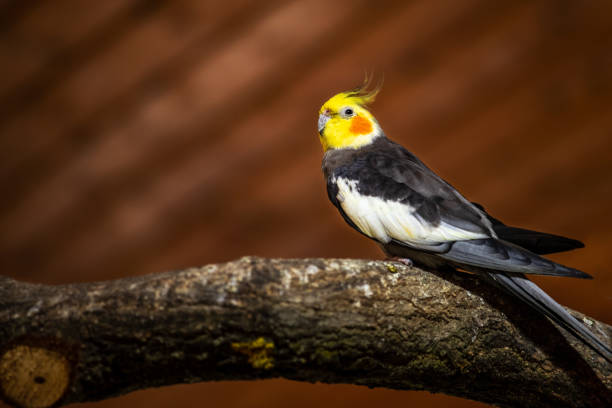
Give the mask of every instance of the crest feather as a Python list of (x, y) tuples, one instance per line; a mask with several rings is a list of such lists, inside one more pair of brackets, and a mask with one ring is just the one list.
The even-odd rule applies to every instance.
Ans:
[(363, 84), (350, 91), (346, 92), (346, 97), (352, 99), (357, 104), (362, 106), (366, 106), (374, 102), (376, 96), (382, 88), (383, 84), (383, 80), (382, 76), (377, 82), (376, 85), (372, 86), (373, 80), (373, 75), (366, 73), (366, 75)]

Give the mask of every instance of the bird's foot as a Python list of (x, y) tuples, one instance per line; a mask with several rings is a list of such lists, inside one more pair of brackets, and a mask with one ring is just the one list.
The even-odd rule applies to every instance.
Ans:
[(391, 257), (389, 260), (398, 262), (403, 264), (408, 267), (413, 267), (414, 265), (414, 264), (412, 260), (408, 258), (398, 257)]

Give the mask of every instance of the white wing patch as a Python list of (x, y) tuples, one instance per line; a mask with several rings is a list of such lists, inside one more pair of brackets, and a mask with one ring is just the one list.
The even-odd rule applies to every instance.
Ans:
[(484, 238), (490, 237), (483, 233), (467, 231), (443, 222), (436, 226), (429, 224), (418, 217), (415, 213), (415, 209), (409, 205), (395, 201), (387, 200), (376, 197), (361, 195), (357, 190), (358, 181), (341, 178), (335, 178), (331, 180), (336, 183), (339, 189), (337, 197), (343, 210), (361, 231), (370, 237), (374, 238), (383, 243), (387, 243), (392, 239), (407, 243), (422, 244), (428, 244), (440, 242)]

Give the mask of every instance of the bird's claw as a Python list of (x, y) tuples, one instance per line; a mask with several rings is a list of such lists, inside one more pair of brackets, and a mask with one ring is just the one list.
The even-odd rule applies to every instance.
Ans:
[(392, 257), (391, 260), (394, 261), (401, 263), (408, 267), (413, 267), (414, 265), (413, 261), (412, 260), (408, 258), (396, 257)]

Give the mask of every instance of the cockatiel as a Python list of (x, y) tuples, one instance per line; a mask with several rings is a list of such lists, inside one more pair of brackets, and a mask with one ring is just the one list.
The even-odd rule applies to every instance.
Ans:
[(505, 290), (566, 329), (606, 359), (612, 361), (611, 346), (596, 336), (524, 275), (535, 274), (582, 278), (592, 278), (584, 272), (550, 261), (539, 255), (583, 247), (581, 242), (559, 236), (508, 226), (487, 214), (483, 207), (468, 200), (449, 184), (439, 177), (413, 154), (400, 145), (387, 138), (376, 120), (366, 107), (373, 101), (378, 90), (368, 92), (365, 87), (339, 93), (324, 103), (319, 112), (318, 130), (324, 151), (322, 166), (327, 185), (328, 196), (348, 224), (362, 234), (379, 243), (387, 255), (404, 259), (422, 266), (439, 269), (449, 266), (476, 273)]

